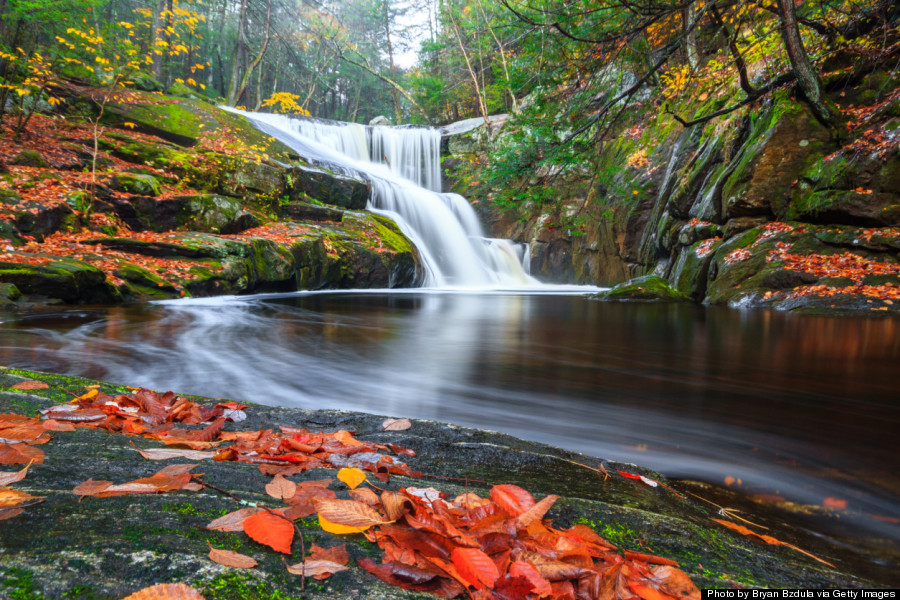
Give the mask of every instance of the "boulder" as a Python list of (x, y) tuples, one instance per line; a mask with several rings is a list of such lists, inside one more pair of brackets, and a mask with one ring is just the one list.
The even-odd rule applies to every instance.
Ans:
[(159, 182), (153, 176), (145, 174), (118, 173), (108, 179), (107, 184), (110, 189), (136, 195), (149, 196), (158, 196), (160, 192)]
[(627, 282), (615, 286), (609, 290), (595, 295), (594, 297), (602, 300), (633, 301), (685, 302), (690, 300), (689, 296), (669, 285), (667, 281), (661, 277), (652, 274), (632, 279)]
[(368, 124), (370, 126), (391, 126), (392, 124), (391, 120), (387, 117), (383, 115), (379, 115), (370, 120)]
[(113, 303), (122, 300), (119, 292), (107, 280), (103, 271), (85, 262), (57, 257), (12, 252), (8, 258), (0, 258), (0, 282), (13, 285), (23, 294), (58, 299), (70, 304), (97, 303)]
[(9, 160), (9, 164), (14, 165), (39, 168), (47, 168), (50, 166), (37, 151), (29, 149), (22, 149)]
[(237, 233), (246, 229), (257, 226), (259, 222), (257, 218), (244, 210), (241, 202), (236, 199), (213, 194), (180, 196), (171, 199), (176, 203), (178, 225), (194, 231), (210, 233)]
[(297, 166), (290, 169), (286, 177), (288, 184), (288, 193), (293, 201), (302, 201), (304, 197), (328, 204), (352, 210), (361, 210), (366, 207), (370, 193), (369, 184), (362, 180), (348, 176), (336, 174), (321, 168), (306, 166)]

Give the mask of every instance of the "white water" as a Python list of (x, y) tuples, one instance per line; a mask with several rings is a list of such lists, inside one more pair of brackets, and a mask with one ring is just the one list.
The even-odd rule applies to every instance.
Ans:
[(542, 285), (527, 273), (523, 265), (528, 265), (528, 247), (508, 240), (486, 238), (476, 214), (466, 200), (457, 194), (441, 194), (440, 149), (440, 132), (436, 129), (408, 127), (365, 127), (361, 125), (271, 114), (236, 111), (245, 116), (259, 129), (289, 146), (308, 161), (342, 173), (362, 177), (371, 184), (372, 192), (367, 209), (391, 217), (418, 248), (426, 271), (425, 287), (442, 288), (518, 289), (536, 287)]

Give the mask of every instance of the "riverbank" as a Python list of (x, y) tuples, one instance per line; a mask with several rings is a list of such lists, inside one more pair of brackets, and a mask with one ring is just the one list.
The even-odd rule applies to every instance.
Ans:
[[(383, 417), (342, 411), (313, 411), (252, 405), (246, 409), (247, 420), (226, 424), (226, 431), (248, 431), (285, 426), (327, 431), (350, 430), (361, 441), (410, 447), (416, 455), (402, 458), (412, 470), (427, 474), (420, 478), (394, 474), (386, 485), (369, 474), (371, 483), (389, 489), (432, 486), (452, 496), (470, 491), (485, 497), (493, 485), (518, 484), (539, 499), (552, 493), (561, 497), (546, 515), (558, 529), (584, 523), (620, 549), (675, 559), (698, 587), (866, 587), (889, 586), (898, 582), (860, 578), (823, 548), (794, 546), (835, 564), (835, 569), (788, 546), (771, 545), (744, 536), (710, 519), (747, 525), (707, 503), (671, 487), (660, 475), (633, 465), (608, 462), (495, 433), (462, 428), (431, 421), (413, 421), (408, 431), (383, 431)], [(52, 432), (49, 443), (38, 446), (46, 455), (42, 464), (33, 464), (24, 480), (11, 487), (45, 499), (5, 522), (0, 532), (0, 589), (17, 591), (20, 597), (119, 598), (147, 585), (179, 581), (193, 585), (208, 598), (299, 598), (299, 578), (288, 573), (276, 553), (242, 535), (200, 529), (214, 518), (241, 507), (234, 499), (210, 489), (80, 500), (71, 490), (89, 479), (123, 482), (147, 476), (180, 459), (158, 462), (146, 460), (135, 450), (164, 447), (159, 442), (95, 429)], [(95, 385), (109, 395), (130, 394), (130, 389), (101, 382), (4, 368), (0, 374), (0, 412), (36, 416), (41, 408), (69, 402)], [(204, 473), (203, 480), (248, 501), (281, 506), (263, 491), (272, 478), (260, 472), (258, 465), (237, 462), (202, 460), (193, 471)], [(323, 582), (307, 581), (306, 598), (408, 598), (409, 593), (383, 583), (351, 563), (351, 568)], [(313, 543), (327, 547), (344, 542), (352, 559), (370, 558), (380, 564), (382, 551), (359, 535), (337, 536), (322, 531), (313, 517), (298, 520), (307, 548)], [(209, 561), (209, 544), (247, 554), (260, 561), (255, 570), (236, 571)], [(335, 470), (317, 469), (289, 478), (295, 482), (334, 477)], [(25, 380), (48, 383), (46, 389), (16, 390), (12, 386)], [(288, 563), (300, 562), (301, 553), (295, 541)], [(331, 484), (339, 497), (347, 497), (345, 485)], [(200, 400), (209, 408), (217, 401)], [(647, 485), (640, 476), (660, 485)]]

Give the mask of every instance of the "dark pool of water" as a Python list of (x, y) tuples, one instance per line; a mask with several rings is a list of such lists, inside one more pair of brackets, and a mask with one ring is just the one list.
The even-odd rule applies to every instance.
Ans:
[(685, 305), (610, 304), (568, 295), (324, 294), (38, 313), (5, 321), (0, 328), (0, 364), (86, 376), (139, 386), (304, 408), (335, 408), (445, 421), (506, 432), (601, 457), (649, 466), (669, 476), (731, 484), (745, 493), (781, 497), (800, 504), (821, 505), (829, 498), (847, 502), (842, 535), (900, 541), (900, 318), (810, 318), (764, 311), (749, 312)]

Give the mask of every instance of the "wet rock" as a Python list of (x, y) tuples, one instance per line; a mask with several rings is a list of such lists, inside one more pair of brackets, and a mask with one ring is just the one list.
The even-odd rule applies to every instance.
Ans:
[(669, 285), (665, 279), (652, 275), (639, 277), (618, 285), (605, 292), (598, 293), (595, 297), (604, 300), (635, 300), (646, 301), (679, 302), (688, 301), (690, 297)]
[[(163, 494), (78, 499), (70, 490), (90, 478), (123, 482), (153, 474), (166, 464), (143, 459), (134, 448), (160, 448), (159, 442), (89, 429), (54, 434), (52, 441), (40, 447), (47, 453), (43, 465), (33, 465), (26, 479), (15, 486), (47, 500), (4, 522), (0, 532), (0, 592), (17, 587), (16, 596), (62, 600), (87, 591), (95, 598), (121, 598), (146, 586), (178, 579), (199, 589), (207, 600), (296, 597), (300, 580), (286, 572), (281, 556), (242, 534), (202, 530), (211, 520), (241, 506), (233, 499), (208, 488), (200, 492), (176, 491)], [(505, 435), (416, 419), (407, 432), (381, 432), (383, 417), (345, 411), (289, 409), (253, 404), (247, 410), (248, 420), (226, 426), (227, 430), (255, 431), (287, 424), (317, 431), (352, 430), (362, 439), (411, 447), (417, 454), (407, 460), (412, 468), (441, 477), (437, 482), (394, 475), (384, 486), (393, 491), (402, 487), (432, 485), (452, 496), (468, 491), (486, 497), (491, 484), (521, 485), (539, 499), (551, 493), (561, 497), (547, 515), (558, 528), (584, 523), (623, 549), (658, 554), (677, 561), (698, 587), (730, 586), (732, 581), (763, 588), (870, 588), (890, 586), (891, 581), (871, 580), (825, 566), (786, 547), (766, 545), (714, 524), (709, 517), (722, 518), (711, 505), (670, 491), (681, 487), (640, 466), (605, 461)], [(112, 395), (131, 393), (125, 387), (79, 378), (0, 368), (0, 413), (37, 414), (38, 408), (67, 403), (91, 384)], [(353, 565), (323, 582), (306, 582), (306, 600), (409, 599), (410, 592), (384, 584)], [(251, 464), (208, 460), (201, 463), (204, 480), (249, 502), (277, 505), (263, 490), (270, 479)], [(322, 531), (315, 519), (298, 520), (307, 550), (313, 543), (325, 547), (346, 543), (352, 565), (363, 556), (381, 561), (382, 551), (359, 536), (335, 536)], [(238, 573), (208, 560), (209, 545), (249, 554), (260, 562), (256, 569)], [(831, 547), (797, 530), (789, 530), (792, 542), (830, 556)], [(25, 379), (48, 382), (49, 389), (29, 391), (12, 390), (10, 386)], [(654, 487), (616, 475), (619, 470), (667, 483), (668, 487)], [(335, 472), (317, 470), (290, 478), (296, 482), (333, 476)], [(599, 464), (612, 474), (608, 479), (582, 466)], [(290, 563), (299, 560), (300, 544), (295, 540)], [(784, 539), (782, 530), (766, 532)], [(217, 400), (199, 399), (209, 407)], [(343, 486), (332, 485), (344, 497)]]
[(77, 220), (72, 209), (69, 205), (60, 203), (35, 201), (31, 200), (19, 206), (23, 209), (15, 213), (15, 224), (17, 229), (24, 234), (31, 235), (41, 238), (45, 235), (61, 229), (74, 228)]
[(390, 119), (383, 115), (379, 115), (370, 120), (368, 124), (370, 126), (389, 126), (393, 124)]
[(289, 170), (287, 177), (291, 199), (295, 201), (302, 201), (303, 196), (323, 203), (353, 210), (363, 210), (366, 206), (370, 192), (368, 184), (364, 181), (347, 176), (338, 175), (316, 167), (298, 166)]
[(828, 287), (839, 288), (845, 288), (854, 285), (855, 283), (852, 278), (835, 276), (833, 277), (826, 277), (819, 279), (816, 283), (819, 285), (824, 285)]
[(120, 294), (106, 279), (106, 275), (99, 269), (87, 263), (63, 258), (29, 254), (20, 256), (24, 259), (33, 260), (47, 259), (45, 263), (34, 265), (0, 259), (0, 282), (13, 285), (23, 294), (39, 296), (58, 299), (70, 304), (85, 303), (113, 303), (121, 300)]
[(284, 208), (283, 213), (292, 219), (299, 221), (307, 221), (318, 222), (329, 221), (340, 222), (345, 211), (335, 208), (306, 203), (292, 203)]
[(118, 173), (109, 179), (107, 183), (108, 187), (114, 190), (131, 194), (154, 197), (159, 195), (160, 191), (159, 182), (152, 175), (124, 173)]

